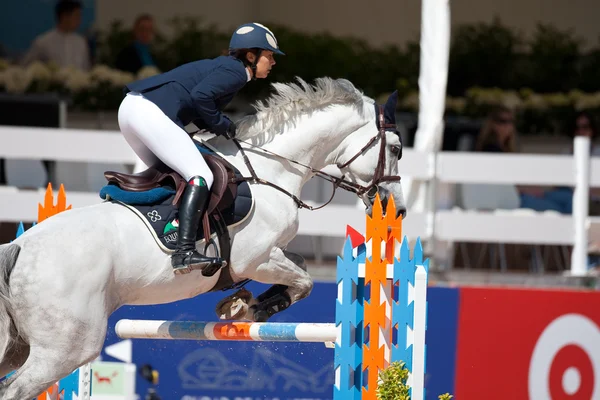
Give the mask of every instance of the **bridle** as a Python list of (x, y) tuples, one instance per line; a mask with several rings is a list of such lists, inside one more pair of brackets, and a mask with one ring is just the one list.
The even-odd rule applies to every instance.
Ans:
[(331, 196), (326, 203), (318, 207), (314, 207), (307, 204), (293, 194), (277, 185), (258, 177), (251, 164), (244, 150), (237, 139), (232, 139), (241, 153), (245, 163), (252, 177), (240, 177), (231, 179), (230, 183), (237, 183), (245, 181), (270, 186), (282, 192), (294, 200), (298, 207), (310, 210), (317, 210), (322, 208), (329, 204), (334, 198), (336, 189), (339, 188), (354, 193), (359, 197), (366, 193), (371, 200), (377, 195), (379, 189), (378, 185), (383, 182), (400, 181), (401, 176), (384, 176), (384, 172), (386, 161), (386, 131), (390, 129), (396, 130), (396, 124), (385, 124), (384, 109), (383, 105), (377, 105), (379, 127), (377, 134), (356, 154), (343, 164), (336, 164), (340, 170), (346, 168), (367, 150), (379, 139), (380, 141), (380, 147), (378, 161), (372, 181), (370, 185), (364, 186), (346, 179), (344, 175), (339, 178), (332, 175), (315, 169), (311, 167), (279, 155), (255, 145), (243, 141), (241, 142), (278, 158), (283, 159), (308, 169), (317, 176), (332, 183), (333, 189)]

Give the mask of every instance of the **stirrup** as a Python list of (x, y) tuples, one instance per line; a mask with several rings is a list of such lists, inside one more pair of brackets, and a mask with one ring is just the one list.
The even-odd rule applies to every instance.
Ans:
[(176, 266), (172, 264), (173, 270), (175, 275), (187, 274), (194, 270), (201, 270), (203, 276), (207, 276), (208, 277), (212, 276), (221, 269), (227, 266), (227, 261), (221, 259), (217, 257), (214, 258), (203, 256), (206, 261), (196, 264), (186, 264), (185, 262), (186, 258), (191, 256), (194, 254), (194, 251), (189, 251), (183, 259), (180, 265)]
[(176, 266), (178, 267), (173, 266), (173, 271), (175, 275), (179, 275), (188, 274), (193, 270), (189, 267), (191, 266), (182, 265), (180, 266)]

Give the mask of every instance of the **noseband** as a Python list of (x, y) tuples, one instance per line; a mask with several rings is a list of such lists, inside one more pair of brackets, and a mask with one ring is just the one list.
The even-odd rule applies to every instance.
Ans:
[(384, 116), (384, 106), (378, 105), (378, 117), (379, 127), (377, 135), (372, 138), (361, 150), (346, 162), (336, 166), (341, 170), (346, 168), (373, 145), (378, 138), (380, 141), (380, 149), (377, 164), (371, 185), (364, 186), (346, 179), (344, 175), (339, 178), (295, 161), (278, 155), (272, 152), (246, 142), (244, 143), (261, 150), (276, 157), (307, 168), (317, 176), (333, 183), (333, 190), (330, 199), (324, 204), (318, 207), (314, 207), (305, 203), (296, 196), (279, 186), (258, 177), (255, 172), (249, 160), (240, 144), (240, 140), (234, 139), (233, 140), (243, 156), (244, 161), (249, 170), (251, 177), (232, 178), (231, 182), (236, 183), (246, 181), (270, 186), (282, 192), (293, 199), (299, 207), (311, 210), (317, 210), (323, 208), (333, 200), (337, 187), (361, 196), (366, 193), (369, 198), (374, 198), (378, 192), (378, 185), (383, 182), (400, 181), (400, 176), (384, 176), (384, 172), (386, 160), (386, 136), (385, 134), (387, 129), (396, 129), (396, 124), (386, 124)]
[(366, 187), (355, 183), (344, 181), (346, 184), (352, 187), (344, 189), (355, 193), (360, 196), (366, 193), (372, 198), (374, 198), (377, 192), (372, 192), (373, 189), (377, 190), (377, 186), (382, 182), (399, 181), (401, 176), (384, 176), (384, 171), (386, 160), (385, 148), (386, 146), (386, 129), (396, 129), (396, 124), (385, 124), (384, 111), (383, 106), (379, 105), (378, 110), (379, 127), (378, 134), (371, 139), (360, 151), (344, 164), (338, 164), (337, 167), (341, 170), (347, 167), (375, 143), (378, 138), (380, 139), (380, 149), (377, 164), (371, 185), (367, 186)]

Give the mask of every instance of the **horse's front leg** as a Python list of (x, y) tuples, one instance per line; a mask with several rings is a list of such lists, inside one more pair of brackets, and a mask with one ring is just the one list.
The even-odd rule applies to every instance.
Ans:
[(243, 319), (258, 322), (264, 322), (273, 315), (286, 309), (293, 304), (309, 295), (313, 286), (313, 280), (307, 272), (304, 259), (299, 255), (274, 247), (270, 254), (270, 260), (258, 267), (251, 279), (258, 282), (274, 284), (266, 291), (253, 299), (251, 292), (243, 289), (223, 300), (217, 307), (217, 313), (221, 319)]
[(286, 309), (295, 303), (306, 297), (311, 293), (313, 286), (313, 280), (306, 270), (306, 265), (303, 257), (293, 253), (285, 251), (279, 248), (274, 248), (271, 252), (271, 258), (269, 262), (259, 266), (254, 276), (253, 280), (263, 283), (271, 283), (274, 285), (256, 298), (257, 304), (250, 307), (248, 318), (257, 322), (263, 322), (269, 319), (273, 315)]

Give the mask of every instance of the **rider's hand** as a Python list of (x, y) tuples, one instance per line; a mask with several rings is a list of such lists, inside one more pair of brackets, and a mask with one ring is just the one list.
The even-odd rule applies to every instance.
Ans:
[(224, 135), (227, 139), (231, 139), (235, 138), (236, 134), (237, 128), (234, 122), (232, 121), (230, 121), (230, 123)]

